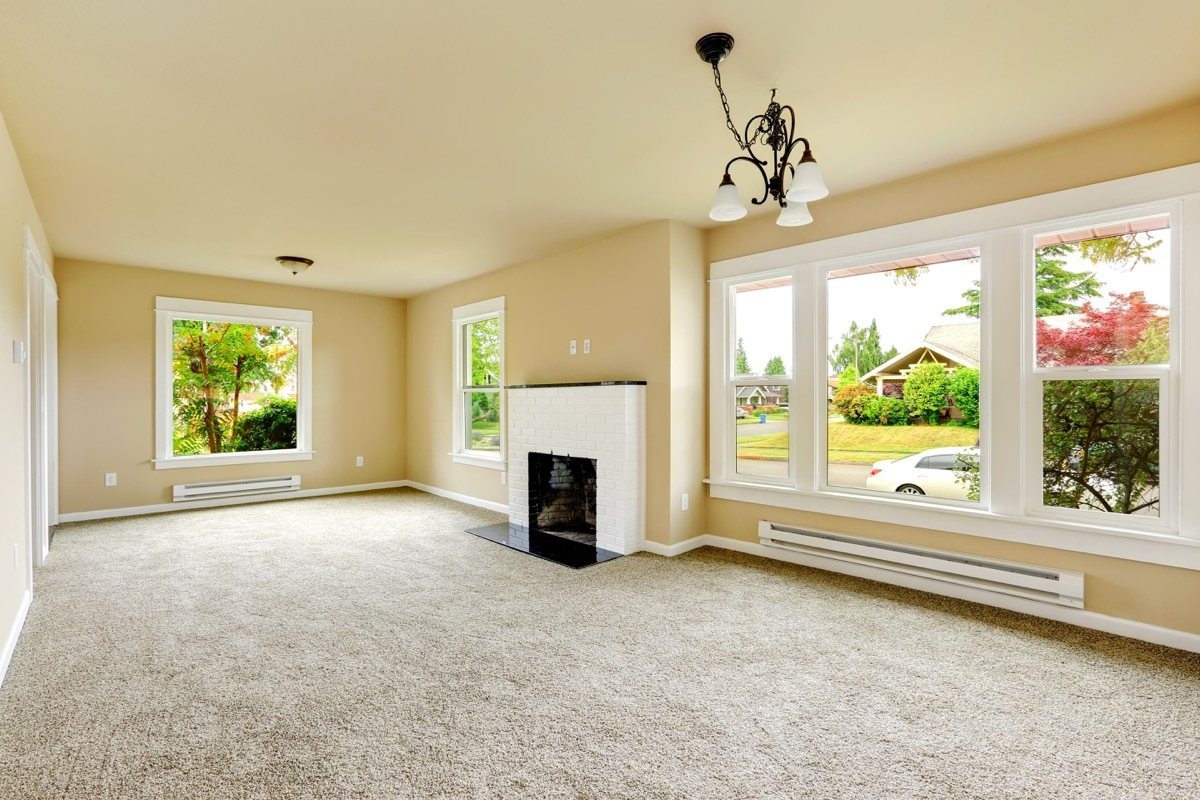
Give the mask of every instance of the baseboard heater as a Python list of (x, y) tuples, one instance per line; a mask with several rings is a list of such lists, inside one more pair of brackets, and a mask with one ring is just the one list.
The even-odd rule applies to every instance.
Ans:
[(272, 477), (184, 484), (173, 485), (173, 502), (193, 500), (226, 498), (293, 491), (300, 489), (300, 475)]
[[(890, 579), (879, 571), (922, 578), (990, 592), (1078, 608), (1083, 608), (1084, 574), (1043, 567), (982, 558), (954, 552), (923, 548), (861, 537), (788, 526), (763, 520), (758, 524), (761, 545), (814, 557), (801, 560), (807, 565), (905, 585), (910, 583)], [(855, 565), (871, 569), (843, 569), (838, 564)]]

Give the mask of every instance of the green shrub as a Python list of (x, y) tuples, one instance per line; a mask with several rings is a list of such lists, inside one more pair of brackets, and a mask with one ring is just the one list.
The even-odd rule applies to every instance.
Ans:
[(240, 452), (285, 449), (293, 449), (297, 447), (297, 400), (279, 397), (268, 397), (261, 403), (260, 407), (241, 416), (238, 420), (236, 436), (231, 450)]
[(930, 361), (921, 363), (912, 368), (904, 388), (904, 401), (911, 416), (924, 418), (930, 425), (936, 425), (941, 411), (947, 404), (950, 380), (949, 375), (942, 364)]
[(962, 414), (962, 421), (965, 426), (979, 428), (980, 419), (979, 382), (979, 370), (966, 367), (958, 367), (950, 373), (948, 390)]
[(877, 425), (900, 426), (908, 425), (909, 421), (908, 409), (903, 400), (889, 397), (880, 397), (878, 402)]
[(871, 403), (876, 397), (874, 392), (868, 387), (861, 384), (849, 384), (839, 389), (835, 394), (833, 400), (834, 407), (843, 417), (845, 421), (854, 424), (867, 424), (867, 415)]

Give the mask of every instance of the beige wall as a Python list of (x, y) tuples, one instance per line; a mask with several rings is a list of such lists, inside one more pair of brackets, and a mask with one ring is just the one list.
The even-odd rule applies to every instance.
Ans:
[[(707, 490), (702, 481), (707, 474), (707, 267), (702, 232), (673, 222), (671, 230), (670, 275), (671, 368), (670, 372), (671, 420), (671, 544), (707, 533)], [(689, 497), (689, 510), (682, 511), (680, 499), (685, 492)]]
[[(405, 479), (405, 301), (304, 288), (300, 276), (295, 287), (61, 259), (58, 264), (60, 369), (61, 512), (66, 513), (161, 504), (171, 501), (171, 486), (175, 483), (299, 473), (304, 489), (350, 486)], [(164, 470), (154, 470), (155, 295), (305, 309), (313, 311), (313, 460), (307, 461)], [(104, 487), (104, 473), (117, 472), (118, 486)], [(364, 456), (364, 468), (355, 468), (355, 456)]]
[[(411, 299), (409, 303), (409, 380), (408, 384), (409, 478), (419, 483), (507, 505), (507, 491), (497, 470), (453, 463), (449, 456), (452, 433), (447, 409), (452, 393), (451, 312), (457, 306), (499, 296), (506, 297), (505, 383), (518, 384), (612, 380), (643, 380), (647, 381), (647, 537), (668, 544), (673, 525), (695, 525), (692, 520), (703, 519), (703, 501), (677, 523), (672, 512), (675, 487), (691, 487), (693, 498), (699, 498), (704, 463), (693, 459), (677, 468), (691, 472), (688, 478), (673, 478), (672, 421), (672, 283), (677, 273), (688, 285), (686, 292), (703, 291), (703, 262), (698, 231), (673, 223), (657, 221), (561, 254), (517, 265)], [(691, 363), (702, 361), (703, 327), (692, 345)], [(567, 350), (570, 338), (580, 341), (579, 353), (572, 357)], [(697, 417), (704, 403), (701, 395), (688, 413)], [(582, 354), (582, 339), (591, 339), (591, 354)], [(694, 319), (682, 329), (690, 337), (697, 323)], [(673, 245), (678, 245), (678, 254), (672, 259)]]
[[(799, 230), (780, 228), (766, 217), (708, 231), (709, 257), (715, 261), (1036, 195), (1200, 161), (1200, 107), (1199, 103), (1110, 128), (844, 196), (835, 195), (812, 206), (816, 222)], [(853, 533), (1074, 570), (1086, 573), (1086, 610), (1108, 615), (1200, 634), (1200, 576), (1197, 572), (979, 538), (786, 510), (730, 501), (709, 501), (709, 533), (749, 541), (757, 541), (757, 521), (764, 518), (841, 532)], [(1184, 407), (1195, 407), (1200, 398), (1184, 398)], [(836, 172), (828, 176), (836, 186)]]
[[(30, 589), (27, 578), (29, 553), (25, 522), (25, 506), (28, 489), (25, 478), (25, 365), (13, 363), (11, 342), (26, 339), (26, 311), (23, 224), (27, 224), (34, 233), (40, 253), (49, 262), (51, 251), (12, 145), (4, 120), (0, 116), (0, 648), (4, 647), (16, 622), (22, 599)], [(13, 566), (14, 546), (17, 554), (17, 568)]]

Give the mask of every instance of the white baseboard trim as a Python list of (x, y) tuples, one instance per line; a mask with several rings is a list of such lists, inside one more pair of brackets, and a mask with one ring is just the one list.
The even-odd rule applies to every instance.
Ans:
[(509, 512), (509, 505), (485, 500), (471, 496), (450, 491), (412, 481), (402, 481), (402, 485), (444, 498), (505, 514)]
[(973, 588), (867, 566), (764, 546), (759, 543), (706, 534), (670, 546), (656, 545), (657, 550), (646, 550), (671, 557), (701, 546), (710, 546), (808, 566), (957, 598), (1027, 614), (1190, 652), (1200, 653), (1200, 635), (1063, 606), (988, 592)]
[(710, 543), (703, 540), (710, 537), (704, 536), (698, 536), (672, 545), (667, 545), (647, 540), (643, 544), (642, 551), (653, 554), (668, 557), (673, 557)]
[(194, 509), (267, 502), (406, 487), (410, 485), (408, 481), (401, 480), (348, 486), (330, 487), (283, 492), (276, 494), (254, 495), (239, 497), (206, 499), (141, 506), (78, 512), (60, 513), (59, 518), (60, 523), (135, 516)]
[(18, 612), (5, 640), (4, 648), (0, 655), (0, 688), (2, 686), (21, 631), (31, 604), (32, 597), (30, 590), (25, 590)]

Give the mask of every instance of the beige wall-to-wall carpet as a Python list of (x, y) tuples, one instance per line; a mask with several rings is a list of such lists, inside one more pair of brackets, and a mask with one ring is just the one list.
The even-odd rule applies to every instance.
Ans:
[(1200, 795), (1194, 732), (1200, 727), (1200, 657), (994, 609), (708, 548), (671, 559), (639, 554), (577, 572), (509, 550), (463, 532), (503, 517), (408, 489), (62, 526), (0, 696), (0, 798), (797, 798), (1190, 798)]

